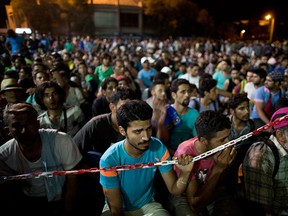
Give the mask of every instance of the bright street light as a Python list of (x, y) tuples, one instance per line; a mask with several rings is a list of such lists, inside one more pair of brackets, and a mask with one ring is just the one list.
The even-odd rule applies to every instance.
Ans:
[(273, 40), (274, 29), (275, 21), (274, 17), (273, 17), (269, 14), (265, 16), (265, 19), (269, 21), (270, 21), (269, 34), (269, 41), (272, 42)]
[(245, 32), (244, 28), (240, 33), (240, 37), (242, 40)]

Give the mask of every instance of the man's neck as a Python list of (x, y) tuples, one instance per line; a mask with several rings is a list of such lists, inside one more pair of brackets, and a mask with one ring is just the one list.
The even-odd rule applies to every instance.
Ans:
[(57, 124), (61, 117), (62, 111), (62, 107), (57, 108), (59, 109), (55, 109), (51, 110), (53, 109), (48, 110), (48, 115), (50, 120), (55, 124)]
[(258, 83), (260, 84), (254, 84), (254, 88), (257, 89), (263, 86), (265, 84), (261, 83)]
[(131, 157), (136, 158), (140, 158), (144, 153), (144, 151), (141, 151), (137, 149), (133, 146), (130, 144), (129, 143), (127, 139), (126, 139), (124, 143), (124, 147), (126, 151)]
[(239, 119), (234, 116), (232, 116), (232, 124), (233, 128), (237, 131), (239, 130), (241, 131), (245, 126), (247, 122), (245, 121), (243, 121)]
[(178, 114), (182, 114), (182, 115), (187, 113), (188, 110), (188, 106), (184, 106), (178, 103), (174, 103), (173, 106), (176, 111)]
[(203, 98), (200, 98), (200, 102), (202, 105), (202, 106), (206, 108), (209, 107), (212, 101), (212, 100), (204, 96)]
[(41, 139), (39, 134), (38, 133), (34, 140), (29, 143), (29, 145), (23, 143), (19, 143), (19, 146), (23, 154), (29, 161), (34, 162), (38, 160), (41, 157), (42, 145)]

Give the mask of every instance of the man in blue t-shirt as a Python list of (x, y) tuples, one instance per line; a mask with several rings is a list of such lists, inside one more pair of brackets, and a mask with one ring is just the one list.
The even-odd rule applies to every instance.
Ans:
[(267, 75), (265, 82), (265, 85), (257, 89), (255, 92), (253, 109), (250, 117), (252, 118), (255, 124), (256, 129), (257, 128), (269, 123), (269, 119), (270, 119), (275, 110), (275, 105), (277, 101), (281, 98), (285, 97), (285, 92), (281, 87), (282, 82), (284, 79), (284, 75), (282, 72), (278, 71), (273, 71)]
[(11, 51), (11, 55), (15, 55), (20, 54), (22, 48), (24, 47), (25, 43), (25, 38), (23, 36), (16, 34), (14, 30), (10, 29), (7, 32), (6, 45), (7, 49)]
[(100, 168), (106, 167), (105, 171), (101, 170), (100, 182), (103, 187), (104, 192), (109, 208), (108, 212), (114, 215), (122, 215), (126, 214), (133, 215), (170, 215), (160, 204), (154, 201), (154, 187), (153, 189), (154, 176), (158, 168), (170, 193), (176, 195), (180, 195), (185, 191), (190, 173), (193, 167), (192, 158), (191, 156), (182, 155), (177, 158), (180, 165), (176, 165), (181, 171), (178, 179), (173, 169), (172, 165), (158, 166), (147, 168), (128, 170), (119, 172), (114, 169), (108, 169), (116, 166), (120, 167), (125, 165), (138, 164), (146, 164), (150, 162), (165, 161), (171, 159), (168, 150), (159, 139), (152, 137), (152, 128), (151, 121), (153, 110), (147, 103), (141, 100), (131, 100), (121, 106), (117, 111), (117, 120), (119, 127), (119, 132), (127, 138), (111, 146), (103, 155), (100, 160)]

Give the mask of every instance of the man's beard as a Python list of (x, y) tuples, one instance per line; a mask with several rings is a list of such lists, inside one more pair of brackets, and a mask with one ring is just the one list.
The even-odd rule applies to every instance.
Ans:
[(189, 100), (184, 100), (181, 104), (182, 106), (187, 107), (188, 107), (189, 103)]

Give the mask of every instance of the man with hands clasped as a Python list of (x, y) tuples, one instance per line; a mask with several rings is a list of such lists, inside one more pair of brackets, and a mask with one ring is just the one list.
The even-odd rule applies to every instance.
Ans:
[[(100, 182), (103, 188), (107, 203), (109, 207), (108, 211), (102, 213), (102, 215), (149, 215), (154, 215), (159, 216), (166, 215), (170, 215), (168, 211), (164, 209), (160, 203), (154, 201), (154, 189), (153, 184), (155, 173), (158, 168), (170, 193), (176, 195), (181, 195), (185, 190), (188, 184), (190, 173), (193, 167), (192, 156), (188, 156), (184, 154), (174, 159), (178, 159), (179, 178), (177, 178), (172, 165), (168, 165), (146, 168), (129, 170), (118, 172), (114, 170), (101, 171)], [(103, 155), (100, 160), (100, 167), (111, 167), (132, 164), (146, 164), (150, 162), (155, 162), (169, 160), (171, 159), (168, 151), (165, 145), (158, 139), (152, 136), (152, 128), (151, 121), (153, 110), (146, 102), (139, 100), (131, 100), (121, 106), (117, 111), (117, 120), (120, 133), (127, 138), (111, 146)]]

